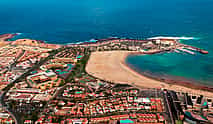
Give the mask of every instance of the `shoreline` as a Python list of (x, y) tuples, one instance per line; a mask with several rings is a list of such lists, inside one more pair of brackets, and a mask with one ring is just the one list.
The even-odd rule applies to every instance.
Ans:
[[(109, 51), (105, 52), (96, 52), (92, 53), (86, 67), (87, 74), (88, 73), (98, 78), (103, 79), (117, 83), (124, 83), (141, 87), (146, 88), (151, 88), (164, 89), (173, 90), (177, 92), (185, 92), (196, 95), (201, 95), (209, 97), (213, 97), (213, 91), (212, 89), (205, 86), (196, 85), (196, 84), (187, 83), (183, 81), (179, 82), (180, 81), (168, 80), (162, 80), (161, 78), (155, 79), (157, 78), (152, 78), (142, 74), (136, 71), (127, 65), (125, 59), (126, 61), (127, 56), (134, 54), (138, 54), (137, 52), (117, 51)], [(98, 62), (93, 60), (99, 60)], [(119, 74), (121, 75), (117, 74), (116, 73), (121, 73)], [(107, 63), (110, 62), (110, 64)]]
[[(141, 73), (132, 68), (127, 64), (125, 60), (126, 60), (127, 56), (131, 55), (140, 54), (140, 55), (145, 54), (152, 54), (164, 52), (165, 51), (159, 50), (157, 50), (147, 52), (146, 51), (142, 52), (129, 51), (125, 51), (125, 54), (123, 54), (122, 58), (117, 57), (119, 58), (120, 64), (121, 65), (123, 65), (119, 67), (128, 72), (132, 74), (137, 77), (141, 78), (142, 80), (150, 82), (156, 85), (154, 88), (159, 88), (171, 89), (171, 87), (173, 91), (173, 87), (170, 86), (174, 86), (174, 89), (181, 88), (182, 88), (187, 91), (191, 91), (188, 89), (193, 89), (199, 91), (207, 92), (211, 92), (213, 97), (213, 87), (209, 87), (204, 85), (197, 84), (193, 84), (189, 82), (187, 82), (183, 80), (179, 81), (171, 79), (167, 79), (150, 76), (141, 72)], [(4, 34), (0, 35), (0, 40), (4, 41), (5, 43), (18, 44), (21, 42), (24, 42), (21, 40), (28, 41), (32, 45), (31, 41), (32, 41), (34, 40), (27, 39), (20, 39), (13, 41), (15, 42), (11, 42), (5, 41), (17, 35), (17, 33), (13, 34)], [(33, 41), (38, 41), (36, 42), (41, 45), (41, 44), (47, 47), (53, 47), (55, 48), (65, 46), (65, 47), (70, 45), (64, 45), (48, 44), (43, 41), (39, 40), (35, 40)], [(106, 39), (100, 39), (95, 42), (84, 42), (78, 45), (89, 44), (95, 44), (103, 42), (110, 39), (120, 39), (118, 38), (110, 38)], [(139, 84), (140, 86), (148, 88), (153, 88), (143, 83), (143, 86)], [(141, 42), (145, 42), (145, 40), (138, 40)], [(111, 78), (107, 78), (104, 80), (111, 80)], [(123, 83), (125, 83), (129, 81), (123, 81)], [(113, 81), (115, 82), (119, 81), (117, 80)], [(183, 88), (188, 88), (187, 90)], [(20, 43), (23, 44), (27, 44), (25, 43)], [(37, 46), (37, 45), (33, 43), (33, 44)], [(109, 52), (113, 52), (115, 51), (111, 51)], [(133, 39), (132, 39), (133, 41), (135, 40)], [(127, 76), (129, 75), (127, 74), (126, 74)], [(135, 84), (138, 85), (138, 83)], [(106, 50), (105, 52), (107, 52)], [(119, 52), (118, 50), (117, 52)], [(122, 52), (124, 52), (123, 50)], [(91, 75), (93, 75), (92, 73)], [(120, 83), (122, 83), (121, 81)], [(129, 84), (131, 83), (127, 83)], [(133, 85), (132, 83), (131, 85)], [(196, 92), (195, 93), (196, 95)]]
[(6, 33), (8, 34), (0, 34), (0, 41), (3, 41), (8, 42), (8, 40), (18, 35), (17, 33), (12, 33), (14, 34), (10, 33)]
[[(157, 77), (153, 76), (150, 76), (153, 74), (146, 74), (143, 72), (139, 72), (135, 69), (133, 69), (130, 65), (129, 66), (126, 62), (127, 57), (130, 55), (134, 55), (135, 53), (131, 54), (126, 55), (126, 56), (123, 61), (122, 64), (128, 68), (129, 70), (133, 71), (138, 74), (141, 75), (142, 75), (148, 78), (163, 82), (173, 85), (175, 83), (179, 85), (186, 86), (184, 87), (189, 87), (193, 89), (198, 89), (206, 91), (213, 92), (213, 87), (211, 86), (208, 87), (207, 85), (204, 85), (196, 83), (193, 84), (192, 81), (188, 81), (183, 79), (176, 80), (171, 78), (162, 78), (155, 76)], [(142, 55), (141, 53), (140, 55)]]

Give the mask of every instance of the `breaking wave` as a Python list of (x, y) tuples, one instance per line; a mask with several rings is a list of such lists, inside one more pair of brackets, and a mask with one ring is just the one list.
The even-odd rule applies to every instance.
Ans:
[(200, 38), (190, 37), (170, 37), (158, 36), (159, 37), (155, 37), (147, 38), (151, 40), (154, 39), (168, 39), (181, 40), (193, 40), (198, 39)]
[(22, 35), (24, 33), (14, 33), (17, 35)]

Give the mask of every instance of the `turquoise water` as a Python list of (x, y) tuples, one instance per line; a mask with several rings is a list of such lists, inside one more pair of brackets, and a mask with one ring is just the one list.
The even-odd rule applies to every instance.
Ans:
[(129, 56), (126, 61), (129, 65), (137, 71), (140, 72), (145, 72), (149, 75), (150, 74), (155, 77), (156, 76), (167, 79), (168, 78), (178, 80), (185, 80), (191, 82), (198, 83), (206, 85), (210, 85), (213, 86), (213, 82), (212, 84), (213, 78), (213, 67), (211, 63), (209, 63), (208, 58), (206, 55), (198, 55), (200, 54), (194, 55), (179, 53), (164, 53), (162, 54), (149, 55)]
[(75, 58), (79, 59), (82, 58), (82, 55), (80, 55)]
[(127, 59), (127, 61), (133, 68), (137, 68), (138, 71), (145, 71), (155, 75), (174, 77), (182, 77), (195, 80), (200, 83), (207, 84), (212, 84), (213, 70), (213, 15), (213, 0), (65, 0), (61, 1), (57, 0), (0, 0), (0, 33), (23, 33), (15, 38), (29, 38), (47, 41), (48, 43), (64, 44), (82, 41), (87, 41), (93, 38), (105, 38), (111, 36), (134, 38), (147, 38), (155, 36), (187, 36), (199, 38), (199, 40), (182, 41), (188, 44), (206, 49), (211, 53), (207, 55), (203, 55), (197, 54), (193, 56), (181, 54), (163, 54), (150, 56), (132, 56)]
[(56, 70), (57, 74), (58, 72), (60, 76), (61, 75), (66, 74), (70, 72), (74, 66), (71, 64), (67, 64), (68, 67), (67, 68), (65, 71), (63, 71), (59, 69)]

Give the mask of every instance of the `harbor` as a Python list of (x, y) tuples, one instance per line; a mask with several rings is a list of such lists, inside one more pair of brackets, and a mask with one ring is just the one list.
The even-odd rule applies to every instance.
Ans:
[[(135, 55), (136, 54), (154, 54), (164, 52), (170, 52), (185, 53), (195, 55), (196, 53), (207, 54), (208, 54), (208, 51), (206, 50), (201, 49), (197, 47), (192, 46), (183, 44), (179, 42), (181, 38), (179, 40), (178, 37), (155, 37), (154, 39), (150, 38), (142, 40), (138, 39), (121, 38), (113, 37), (112, 38), (100, 39), (93, 39), (89, 41), (80, 43), (78, 45), (82, 46), (93, 47), (99, 47), (104, 46), (106, 47), (102, 49), (111, 49), (108, 47), (116, 45), (118, 50), (120, 46), (120, 50), (124, 50), (126, 49), (134, 51), (136, 51)], [(72, 45), (67, 45), (70, 46), (76, 46), (76, 44), (70, 44)]]

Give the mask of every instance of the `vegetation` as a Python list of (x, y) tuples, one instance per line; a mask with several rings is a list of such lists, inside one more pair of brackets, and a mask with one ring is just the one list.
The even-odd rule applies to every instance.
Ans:
[(85, 56), (80, 60), (76, 63), (75, 67), (73, 67), (73, 69), (71, 73), (69, 75), (65, 80), (67, 82), (73, 82), (74, 81), (74, 77), (81, 77), (83, 73), (84, 75), (86, 73), (85, 68), (90, 55), (90, 53), (87, 54), (85, 54)]

